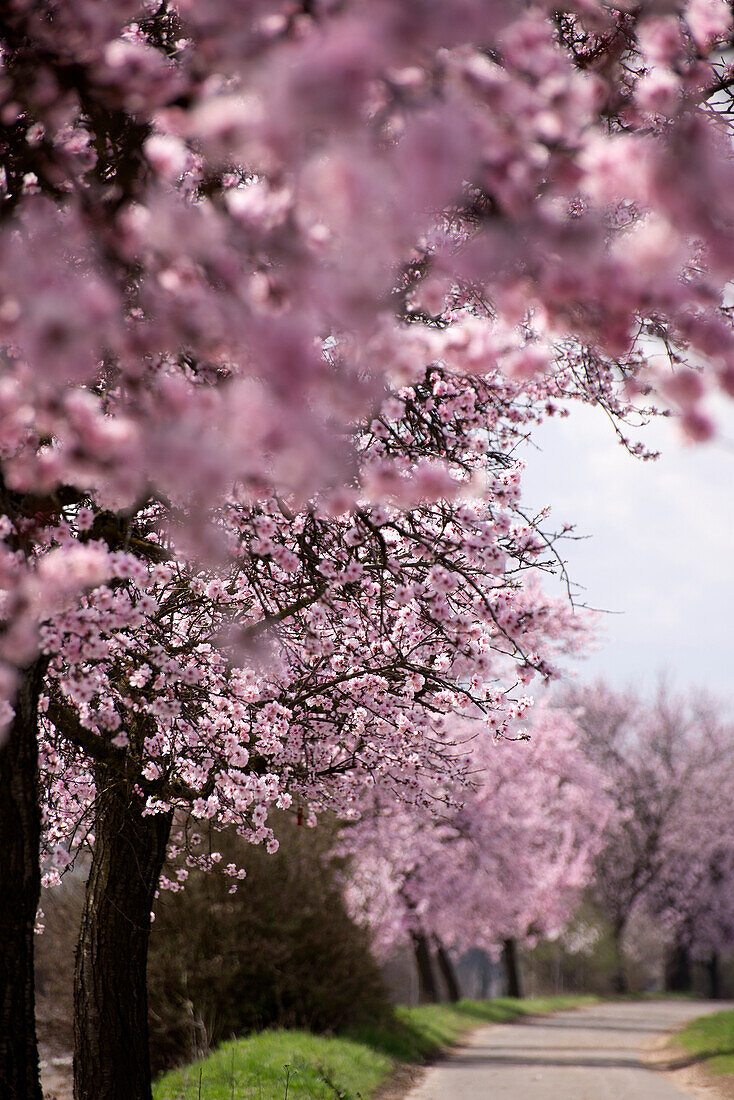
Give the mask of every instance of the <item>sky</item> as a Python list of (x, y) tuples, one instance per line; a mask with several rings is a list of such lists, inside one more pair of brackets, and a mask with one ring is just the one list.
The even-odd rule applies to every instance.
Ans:
[(555, 526), (569, 521), (583, 538), (562, 547), (577, 601), (605, 611), (600, 617), (597, 649), (574, 666), (582, 680), (602, 677), (614, 687), (634, 686), (644, 693), (652, 692), (663, 673), (673, 687), (701, 686), (726, 699), (734, 700), (734, 411), (731, 404), (715, 409), (722, 430), (716, 440), (696, 447), (683, 443), (675, 424), (666, 418), (645, 428), (636, 436), (662, 455), (652, 463), (633, 458), (617, 441), (613, 429), (599, 409), (577, 408), (568, 419), (548, 421), (532, 437), (539, 450), (530, 447), (521, 455), (527, 463), (522, 500), (533, 511), (550, 504)]

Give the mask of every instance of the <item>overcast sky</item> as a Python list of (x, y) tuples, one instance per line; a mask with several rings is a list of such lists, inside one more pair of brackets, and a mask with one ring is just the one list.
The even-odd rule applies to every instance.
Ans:
[(666, 419), (637, 433), (651, 448), (663, 451), (657, 462), (642, 462), (630, 456), (618, 443), (610, 425), (599, 410), (579, 408), (566, 420), (549, 422), (533, 437), (540, 449), (525, 451), (524, 501), (534, 509), (551, 504), (556, 522), (574, 522), (577, 533), (590, 536), (586, 540), (566, 544), (563, 552), (580, 601), (612, 613), (600, 616), (599, 649), (576, 667), (584, 679), (602, 675), (614, 686), (636, 685), (644, 691), (652, 689), (661, 672), (668, 671), (674, 686), (705, 685), (718, 694), (734, 699), (734, 411), (730, 404), (720, 411), (722, 436), (710, 444), (694, 447), (681, 443), (676, 426)]

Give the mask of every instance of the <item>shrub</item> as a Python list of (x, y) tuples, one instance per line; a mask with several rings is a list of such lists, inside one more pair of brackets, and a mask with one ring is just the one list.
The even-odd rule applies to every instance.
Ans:
[(285, 840), (279, 852), (272, 856), (229, 833), (212, 833), (212, 846), (223, 853), (222, 864), (234, 862), (247, 867), (247, 879), (230, 895), (231, 877), (192, 871), (182, 894), (161, 893), (156, 905), (149, 962), (152, 1060), (156, 1071), (202, 1054), (225, 1038), (273, 1025), (301, 1028), (323, 1033), (372, 1023), (384, 1017), (389, 1007), (379, 971), (370, 953), (366, 933), (355, 925), (346, 912), (339, 887), (340, 863), (330, 853), (333, 835), (328, 827), (302, 828), (287, 820), (280, 822), (278, 832)]

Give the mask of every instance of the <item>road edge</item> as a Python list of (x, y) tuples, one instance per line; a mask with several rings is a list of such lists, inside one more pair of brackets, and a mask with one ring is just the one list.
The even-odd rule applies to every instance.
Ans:
[(730, 1074), (723, 1075), (713, 1074), (703, 1063), (695, 1061), (690, 1052), (675, 1043), (675, 1036), (682, 1028), (675, 1027), (656, 1036), (641, 1048), (641, 1057), (644, 1065), (668, 1079), (682, 1091), (697, 1097), (705, 1097), (709, 1100), (734, 1100), (734, 1075)]

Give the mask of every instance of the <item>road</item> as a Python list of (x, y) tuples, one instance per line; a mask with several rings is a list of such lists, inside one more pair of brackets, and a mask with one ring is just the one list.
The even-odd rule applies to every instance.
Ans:
[(471, 1034), (466, 1044), (431, 1070), (409, 1094), (407, 1100), (607, 1100), (676, 1100), (701, 1093), (687, 1090), (644, 1064), (644, 1048), (654, 1044), (656, 1036), (697, 1016), (731, 1005), (669, 1000), (605, 1003), (511, 1024), (481, 1028)]

